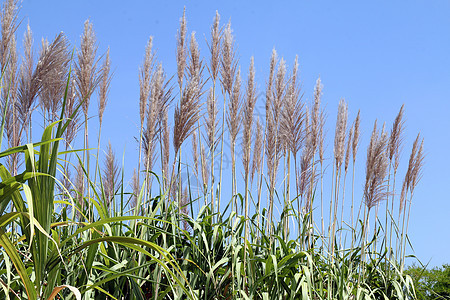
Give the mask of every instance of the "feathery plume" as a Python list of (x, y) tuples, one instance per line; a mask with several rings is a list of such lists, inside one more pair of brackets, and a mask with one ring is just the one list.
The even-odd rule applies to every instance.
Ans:
[(23, 42), (24, 56), (22, 60), (22, 64), (20, 66), (20, 79), (18, 93), (18, 100), (16, 103), (16, 108), (19, 116), (22, 122), (24, 127), (27, 125), (28, 113), (33, 103), (34, 99), (30, 99), (31, 95), (31, 90), (33, 74), (34, 60), (33, 45), (33, 41), (32, 32), (28, 23), (27, 26), (27, 30), (24, 36)]
[(162, 152), (163, 153), (162, 168), (164, 173), (166, 186), (167, 187), (170, 180), (169, 178), (170, 174), (169, 171), (170, 149), (170, 128), (168, 122), (168, 113), (166, 109), (163, 113), (162, 126), (163, 149)]
[(98, 46), (92, 24), (87, 19), (84, 24), (84, 30), (81, 39), (80, 49), (77, 54), (78, 61), (75, 66), (75, 71), (78, 96), (79, 101), (83, 101), (82, 108), (86, 117), (88, 114), (88, 110), (91, 96), (98, 83), (98, 80), (96, 68), (97, 65), (96, 56)]
[(271, 113), (268, 112), (272, 109), (273, 101), (273, 91), (272, 93), (273, 87), (273, 78), (275, 73), (275, 69), (277, 62), (277, 53), (275, 49), (273, 49), (272, 52), (270, 60), (269, 75), (268, 81), (266, 87), (266, 108), (265, 106), (266, 112), (266, 125), (268, 122), (268, 118), (271, 117)]
[[(20, 145), (22, 140), (20, 135), (21, 121), (17, 116), (16, 104), (17, 98), (17, 93), (18, 79), (17, 75), (18, 61), (16, 43), (15, 37), (13, 36), (10, 42), (9, 51), (10, 51), (8, 64), (5, 73), (4, 78), (6, 79), (4, 83), (5, 87), (2, 89), (1, 96), (1, 101), (2, 107), (6, 107), (8, 113), (5, 116), (5, 132), (7, 137), (9, 149)], [(21, 164), (19, 153), (13, 153), (7, 156), (6, 163), (12, 175), (15, 176)]]
[(411, 183), (410, 187), (411, 193), (412, 195), (414, 192), (414, 190), (420, 180), (422, 176), (422, 171), (424, 158), (423, 147), (424, 143), (423, 138), (420, 145), (420, 146), (414, 161), (414, 167), (411, 173)]
[(281, 58), (278, 67), (276, 74), (274, 83), (273, 108), (273, 115), (275, 123), (278, 127), (279, 117), (282, 110), (283, 104), (286, 85), (286, 66), (285, 62), (283, 58)]
[(300, 161), (300, 173), (299, 180), (299, 192), (302, 197), (309, 191), (309, 187), (311, 183), (312, 172), (312, 168), (313, 148), (311, 130), (311, 116), (308, 107), (306, 107), (306, 111), (305, 118), (304, 123), (305, 121), (305, 145), (304, 145)]
[[(64, 113), (66, 119), (70, 119), (75, 110), (76, 98), (76, 85), (75, 80), (73, 77), (72, 80), (69, 84), (67, 96), (66, 101), (66, 105)], [(66, 150), (75, 138), (80, 126), (79, 122), (80, 116), (80, 112), (79, 109), (68, 124), (68, 126), (64, 132), (64, 135), (66, 143)]]
[(215, 100), (213, 88), (210, 88), (207, 99), (207, 107), (206, 130), (206, 137), (207, 135), (206, 141), (209, 149), (211, 153), (214, 153), (214, 150), (218, 141), (216, 138), (218, 131), (219, 124), (217, 118), (218, 111)]
[(408, 191), (413, 192), (416, 185), (421, 178), (421, 174), (423, 163), (423, 139), (419, 147), (420, 134), (418, 134), (413, 144), (412, 150), (410, 155), (407, 172), (406, 172), (402, 187), (402, 190), (400, 200), (400, 205), (399, 214), (403, 209), (405, 204), (406, 196)]
[[(67, 81), (67, 77), (70, 58), (70, 55), (68, 51), (68, 45), (65, 39), (63, 38), (61, 48), (61, 62), (56, 64), (54, 68), (50, 69), (47, 76), (43, 77), (42, 82), (42, 87), (40, 93), (40, 101), (43, 109), (47, 111), (48, 117), (50, 121), (54, 121), (59, 117), (57, 113), (61, 106), (65, 91)], [(41, 57), (47, 52), (49, 47), (48, 42), (43, 40), (42, 44)]]
[(154, 37), (150, 36), (145, 51), (145, 56), (143, 64), (140, 70), (139, 76), (140, 92), (140, 116), (141, 125), (142, 127), (145, 119), (147, 101), (149, 97), (151, 85), (151, 79), (152, 71), (154, 63), (154, 55), (152, 51), (153, 42), (153, 38)]
[(9, 43), (8, 50), (9, 51), (8, 58), (8, 63), (7, 67), (4, 71), (4, 84), (3, 82), (4, 87), (2, 89), (1, 94), (2, 108), (6, 103), (9, 98), (9, 104), (12, 108), (17, 95), (17, 91), (18, 79), (17, 75), (18, 63), (18, 57), (16, 41), (15, 36), (12, 36)]
[[(269, 175), (269, 179), (272, 184), (274, 182), (273, 178), (276, 171), (277, 164), (275, 163), (276, 157), (275, 158), (277, 146), (276, 136), (277, 130), (273, 114), (273, 87), (274, 83), (273, 80), (275, 72), (275, 68), (277, 61), (277, 54), (275, 49), (273, 49), (270, 61), (269, 73), (269, 77), (266, 88), (266, 102), (265, 106), (266, 114), (266, 123), (265, 152), (267, 160), (267, 169), (271, 171)], [(271, 207), (273, 202), (273, 201), (269, 199)], [(271, 215), (272, 213), (271, 208), (269, 208)], [(272, 193), (272, 187), (271, 189), (271, 195)]]
[(401, 107), (399, 112), (394, 121), (391, 132), (389, 143), (389, 158), (391, 162), (394, 161), (394, 173), (396, 173), (399, 165), (401, 146), (403, 138), (402, 134), (404, 129), (404, 122), (403, 117), (404, 107), (404, 103)]
[(186, 9), (184, 7), (183, 11), (183, 15), (181, 19), (180, 20), (180, 27), (177, 32), (177, 54), (176, 58), (177, 64), (177, 71), (178, 83), (181, 91), (182, 88), (185, 68), (187, 59), (186, 58), (187, 53), (186, 40), (186, 36), (187, 30), (185, 13)]
[(336, 124), (335, 134), (334, 151), (335, 161), (337, 170), (342, 165), (344, 154), (345, 140), (347, 121), (347, 117), (348, 117), (347, 113), (348, 109), (347, 110), (347, 105), (342, 98), (339, 103), (338, 110), (338, 114)]
[(203, 184), (203, 190), (205, 195), (208, 189), (208, 184), (209, 174), (210, 176), (208, 165), (206, 161), (206, 156), (205, 149), (202, 144), (200, 153), (201, 159), (201, 169)]
[(211, 45), (209, 45), (208, 44), (211, 55), (210, 66), (210, 74), (214, 82), (216, 81), (218, 74), (219, 70), (220, 56), (220, 49), (221, 31), (219, 26), (220, 16), (216, 10), (216, 13), (213, 24), (211, 28)]
[(182, 143), (184, 142), (195, 129), (195, 125), (199, 118), (199, 96), (196, 89), (192, 82), (186, 89), (183, 95), (179, 104), (175, 109), (174, 122), (174, 132), (173, 141), (175, 153), (178, 153)]
[(345, 173), (347, 173), (350, 160), (350, 153), (352, 150), (352, 141), (353, 131), (354, 129), (352, 125), (348, 134), (346, 151), (345, 154), (345, 160), (344, 169)]
[(322, 93), (323, 86), (322, 86), (320, 77), (316, 80), (316, 85), (314, 91), (314, 104), (312, 109), (311, 118), (311, 144), (313, 152), (314, 153), (315, 153), (319, 142), (320, 120), (320, 105)]
[(352, 148), (353, 162), (354, 164), (356, 160), (356, 156), (359, 145), (360, 139), (360, 111), (358, 111), (357, 117), (356, 117), (353, 128), (354, 128), (353, 133), (352, 144)]
[(198, 44), (196, 40), (195, 33), (196, 32), (192, 32), (191, 35), (190, 43), (189, 48), (189, 64), (187, 68), (188, 73), (191, 79), (194, 79), (200, 82), (201, 78), (200, 79), (203, 68), (202, 63), (203, 63), (201, 58), (200, 57), (200, 52)]
[(303, 106), (301, 99), (300, 90), (298, 80), (298, 58), (296, 56), (293, 69), (286, 92), (286, 95), (280, 123), (280, 130), (287, 147), (295, 157), (301, 147), (302, 139), (303, 111), (302, 113)]
[(109, 142), (107, 149), (105, 164), (104, 169), (104, 175), (103, 182), (106, 204), (108, 207), (113, 200), (116, 188), (119, 182), (119, 168), (113, 151), (111, 146), (111, 142)]
[(189, 216), (189, 207), (188, 207), (190, 200), (188, 189), (189, 188), (185, 187), (182, 192), (180, 204), (181, 208), (181, 212), (184, 216), (182, 221), (183, 227), (184, 230), (188, 231), (190, 228), (189, 222), (185, 219)]
[(39, 60), (33, 72), (33, 68), (32, 35), (29, 26), (24, 40), (25, 54), (25, 64), (22, 63), (20, 83), (18, 93), (17, 109), (25, 127), (28, 124), (36, 97), (41, 90), (44, 79), (48, 76), (51, 71), (55, 69), (61, 69), (61, 65), (67, 63), (66, 46), (65, 36), (61, 33), (59, 34), (51, 44), (42, 51)]
[(321, 164), (323, 164), (324, 158), (324, 143), (325, 135), (324, 131), (325, 117), (323, 110), (320, 115), (320, 119), (319, 136), (319, 159)]
[(165, 113), (166, 114), (169, 106), (173, 99), (172, 94), (173, 88), (170, 84), (170, 79), (166, 80), (166, 75), (161, 63), (160, 63), (157, 68), (154, 75), (153, 74), (151, 95), (150, 96), (157, 106), (158, 118), (158, 124), (160, 128)]
[(140, 193), (140, 188), (139, 177), (138, 173), (135, 168), (133, 171), (132, 183), (133, 189), (133, 193), (132, 198), (130, 204), (131, 209), (133, 209), (136, 207), (138, 198)]
[(380, 135), (379, 132), (378, 134), (376, 121), (375, 123), (367, 153), (366, 170), (366, 179), (364, 193), (365, 202), (369, 210), (383, 200), (387, 194), (385, 182), (385, 178), (387, 171), (387, 165), (388, 165), (386, 153), (387, 143), (387, 136), (383, 129)]
[(236, 54), (234, 44), (234, 39), (232, 33), (231, 27), (231, 23), (229, 21), (224, 30), (222, 47), (221, 70), (221, 80), (223, 87), (224, 91), (230, 95), (231, 95), (232, 91), (233, 79), (235, 78), (235, 74), (237, 66), (237, 63), (235, 58)]
[(4, 70), (7, 61), (10, 54), (11, 42), (15, 37), (15, 32), (19, 25), (17, 21), (18, 15), (18, 0), (8, 0), (2, 5), (1, 12), (1, 41), (0, 52), (1, 66), (1, 70)]
[(272, 107), (272, 112), (271, 116), (273, 119), (271, 123), (271, 127), (273, 132), (272, 143), (274, 158), (273, 179), (275, 183), (276, 171), (278, 169), (279, 161), (281, 157), (284, 152), (285, 144), (283, 136), (280, 131), (280, 117), (282, 113), (285, 98), (286, 80), (286, 65), (284, 59), (282, 58), (279, 63), (275, 77), (274, 84)]
[(244, 170), (245, 176), (248, 176), (249, 172), (250, 160), (251, 140), (253, 120), (253, 112), (255, 107), (256, 101), (256, 91), (255, 76), (254, 63), (254, 59), (252, 56), (250, 65), (246, 91), (246, 102), (244, 108), (243, 125), (244, 123), (243, 134), (243, 140), (242, 145), (243, 151), (243, 155), (242, 162), (243, 160)]
[(175, 108), (174, 121), (174, 132), (173, 141), (175, 153), (178, 153), (182, 143), (186, 140), (195, 129), (195, 125), (200, 117), (199, 113), (200, 107), (199, 99), (202, 94), (202, 89), (204, 84), (202, 80), (201, 75), (203, 68), (197, 43), (195, 39), (195, 35), (194, 32), (191, 36), (190, 49), (190, 63), (188, 69), (189, 80), (182, 93), (179, 105)]
[[(83, 170), (82, 164), (78, 164), (77, 167), (77, 172), (75, 182), (76, 197), (75, 198), (80, 208), (81, 212), (84, 212), (84, 199), (85, 183), (84, 178), (85, 180), (85, 174)], [(77, 218), (81, 219), (81, 214), (80, 214), (77, 209)]]
[(235, 80), (234, 79), (233, 89), (227, 112), (227, 123), (230, 135), (231, 144), (234, 145), (241, 126), (241, 117), (242, 111), (241, 107), (242, 103), (241, 98), (241, 82), (240, 69), (238, 69)]
[(151, 83), (150, 90), (150, 94), (148, 100), (146, 129), (143, 133), (143, 145), (145, 161), (145, 166), (146, 170), (152, 170), (153, 165), (155, 157), (154, 156), (154, 151), (156, 143), (158, 136), (158, 119), (160, 111), (159, 101), (159, 97), (162, 86), (161, 87), (162, 78), (161, 65), (160, 66), (153, 76)]
[[(166, 140), (169, 132), (159, 132), (162, 130), (168, 130), (167, 117), (167, 107), (171, 100), (171, 88), (167, 89), (168, 82), (165, 82), (165, 74), (161, 64), (160, 63), (152, 76), (152, 79), (150, 85), (150, 93), (148, 98), (147, 117), (146, 129), (143, 133), (142, 138), (145, 161), (145, 168), (148, 170), (152, 170), (153, 164), (155, 159), (154, 152), (158, 137), (162, 138), (161, 142), (165, 144), (164, 138)], [(162, 145), (165, 149), (161, 155), (167, 156), (166, 152), (168, 151), (167, 145)], [(164, 167), (166, 158), (163, 158), (162, 163)], [(166, 127), (161, 123), (166, 122)]]
[(198, 153), (198, 149), (197, 134), (195, 130), (192, 135), (192, 149), (194, 165), (194, 171), (197, 175), (198, 173), (198, 166), (199, 160)]
[(99, 104), (98, 102), (99, 119), (100, 123), (102, 123), (103, 115), (107, 102), (107, 97), (108, 97), (111, 79), (112, 78), (110, 72), (110, 51), (109, 46), (108, 48), (104, 62), (101, 69), (101, 79), (99, 89)]
[(261, 169), (262, 159), (263, 134), (263, 129), (258, 117), (256, 124), (256, 130), (254, 146), (253, 159), (252, 163), (251, 176), (251, 182), (253, 182), (253, 180), (255, 173), (259, 173)]

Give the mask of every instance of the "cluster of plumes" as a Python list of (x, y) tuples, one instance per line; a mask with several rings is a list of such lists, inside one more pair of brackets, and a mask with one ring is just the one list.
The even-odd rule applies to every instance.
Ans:
[[(17, 51), (15, 32), (18, 28), (17, 15), (17, 1), (8, 1), (2, 8), (1, 30), (2, 34), (0, 49), (1, 65), (3, 73), (2, 83), (3, 87), (1, 95), (2, 111), (7, 111), (5, 119), (5, 132), (8, 139), (8, 147), (18, 146), (22, 141), (23, 134), (26, 133), (29, 141), (29, 128), (31, 124), (31, 115), (36, 106), (36, 101), (38, 98), (42, 109), (52, 121), (57, 119), (56, 113), (60, 108), (64, 92), (70, 58), (68, 51), (68, 44), (63, 33), (59, 34), (51, 44), (43, 39), (37, 64), (34, 60), (33, 41), (32, 33), (29, 24), (25, 33), (23, 43), (24, 54), (20, 66)], [(12, 173), (16, 173), (20, 163), (18, 154), (12, 154), (7, 161)]]
[[(370, 209), (389, 196), (390, 191), (386, 190), (386, 177), (388, 166), (392, 167), (395, 175), (397, 171), (399, 164), (403, 138), (404, 122), (403, 117), (404, 109), (404, 105), (402, 105), (399, 112), (394, 121), (389, 138), (385, 132), (384, 125), (380, 134), (378, 134), (375, 123), (367, 153), (366, 172), (366, 180), (364, 193), (366, 206)], [(419, 146), (420, 135), (418, 135), (413, 145), (408, 167), (403, 184), (400, 199), (400, 214), (404, 207), (408, 192), (413, 193), (415, 187), (420, 179), (422, 170), (424, 156), (423, 151), (423, 139)], [(355, 161), (355, 156), (357, 145), (354, 140), (359, 141), (359, 111), (357, 118), (354, 124), (353, 161)]]
[[(14, 147), (26, 142), (32, 141), (32, 113), (39, 107), (43, 118), (44, 126), (59, 119), (64, 105), (64, 113), (63, 118), (70, 119), (64, 134), (66, 150), (74, 140), (79, 129), (79, 115), (76, 110), (82, 100), (86, 99), (83, 105), (86, 115), (90, 97), (99, 83), (99, 117), (101, 123), (106, 105), (111, 77), (110, 72), (109, 49), (106, 55), (101, 70), (97, 71), (98, 60), (96, 56), (97, 48), (93, 26), (86, 20), (80, 48), (73, 63), (75, 71), (70, 73), (72, 63), (69, 44), (64, 33), (60, 33), (51, 41), (42, 38), (39, 50), (36, 51), (30, 26), (27, 24), (23, 39), (23, 53), (20, 60), (17, 52), (16, 33), (19, 23), (17, 16), (18, 10), (18, 0), (8, 0), (1, 8), (1, 29), (0, 62), (3, 76), (1, 98), (2, 116), (5, 115), (5, 132), (9, 147)], [(12, 174), (17, 174), (19, 168), (22, 163), (20, 153), (14, 153), (7, 158), (7, 164)], [(63, 186), (68, 190), (72, 190), (69, 166), (66, 153), (66, 161), (64, 165), (66, 176), (62, 178)], [(78, 168), (77, 173), (78, 183), (75, 179), (75, 187), (79, 187), (78, 194), (82, 196), (84, 192), (84, 184), (80, 183), (84, 175), (82, 169)]]
[(301, 197), (307, 196), (306, 208), (307, 212), (311, 207), (311, 203), (313, 194), (312, 191), (316, 181), (318, 174), (316, 171), (316, 153), (319, 152), (319, 161), (323, 164), (323, 143), (324, 137), (323, 133), (324, 121), (323, 112), (320, 107), (321, 103), (322, 92), (323, 86), (320, 78), (318, 78), (315, 86), (311, 111), (306, 107), (303, 120), (304, 124), (303, 139), (304, 143), (302, 153), (300, 160), (300, 173), (298, 176), (298, 191)]
[[(302, 196), (306, 194), (315, 183), (316, 177), (314, 163), (317, 150), (321, 151), (321, 159), (323, 159), (323, 128), (324, 118), (320, 106), (320, 100), (322, 92), (322, 86), (319, 78), (315, 88), (313, 104), (311, 112), (303, 104), (298, 75), (298, 60), (296, 56), (293, 66), (291, 76), (287, 75), (286, 66), (284, 59), (278, 60), (276, 51), (273, 49), (270, 61), (268, 82), (266, 88), (266, 121), (265, 142), (264, 146), (267, 169), (270, 170), (269, 181), (271, 194), (275, 188), (276, 176), (280, 160), (284, 156), (293, 156), (295, 162), (297, 190), (297, 195)], [(297, 166), (297, 156), (301, 150), (300, 162)]]
[[(169, 173), (170, 145), (170, 130), (168, 122), (168, 108), (172, 99), (172, 87), (167, 79), (161, 64), (154, 68), (156, 56), (152, 51), (152, 38), (150, 38), (146, 50), (144, 62), (140, 72), (140, 112), (141, 128), (144, 128), (141, 141), (144, 155), (143, 159), (146, 170), (152, 170), (156, 156), (156, 149), (158, 140), (161, 154), (161, 167), (164, 174), (164, 185), (174, 191), (173, 196), (177, 193), (175, 178), (171, 178)], [(180, 21), (180, 26), (177, 36), (177, 78), (179, 89), (179, 101), (175, 108), (172, 141), (176, 158), (184, 141), (196, 131), (198, 122), (201, 116), (200, 111), (200, 99), (204, 93), (205, 82), (203, 78), (204, 64), (201, 58), (198, 44), (196, 39), (195, 32), (192, 32), (188, 43), (187, 26), (185, 11)], [(217, 116), (218, 109), (216, 105), (214, 92), (212, 88), (208, 93), (207, 99), (207, 113), (205, 120), (207, 127), (205, 138), (210, 152), (214, 149), (218, 141), (217, 134), (219, 127)], [(219, 14), (216, 15), (212, 29), (212, 42), (210, 46), (211, 55), (211, 65), (208, 69), (212, 78), (216, 79), (219, 73), (221, 31), (219, 27)], [(194, 160), (195, 170), (198, 170), (199, 161), (197, 152), (195, 151)], [(205, 157), (203, 149), (202, 155), (202, 173), (207, 173), (204, 169), (206, 165), (203, 161)], [(197, 141), (196, 135), (193, 140)]]
[[(303, 133), (303, 125), (304, 119), (303, 104), (301, 100), (302, 96), (300, 92), (298, 74), (298, 56), (295, 59), (291, 77), (287, 88), (283, 112), (282, 110), (281, 131), (283, 136), (283, 140), (285, 141), (287, 150), (291, 152), (294, 157), (296, 157), (302, 145)], [(320, 98), (318, 98), (319, 102)]]
[[(311, 111), (303, 104), (298, 73), (298, 60), (296, 56), (292, 70), (291, 75), (287, 76), (286, 65), (283, 58), (278, 61), (277, 52), (273, 49), (270, 61), (268, 82), (266, 88), (266, 121), (265, 142), (264, 146), (270, 190), (271, 195), (275, 189), (276, 177), (280, 159), (284, 156), (288, 157), (293, 156), (295, 164), (297, 195), (302, 197), (307, 194), (309, 200), (312, 196), (312, 190), (317, 178), (315, 162), (316, 153), (320, 151), (320, 159), (323, 163), (324, 115), (320, 107), (322, 88), (320, 77), (317, 81), (313, 98), (313, 103)], [(301, 150), (301, 156), (298, 164), (297, 162), (298, 154)], [(274, 199), (270, 199), (270, 203), (271, 207)]]
[(381, 133), (378, 132), (377, 127), (377, 122), (375, 122), (370, 141), (367, 152), (366, 169), (366, 177), (364, 191), (364, 197), (366, 205), (369, 210), (375, 206), (387, 196), (386, 183), (386, 179), (388, 163), (387, 155), (388, 137), (383, 125)]
[[(68, 46), (64, 34), (60, 33), (50, 45), (44, 42), (37, 64), (34, 66), (33, 52), (32, 47), (32, 35), (29, 25), (24, 40), (24, 58), (25, 60), (21, 66), (20, 73), (20, 79), (18, 89), (18, 100), (16, 103), (17, 112), (23, 125), (27, 126), (30, 121), (36, 98), (41, 94), (41, 100), (45, 109), (50, 112), (55, 111), (59, 108), (61, 98), (51, 98), (62, 96), (62, 91), (66, 87), (60, 87), (60, 85), (64, 85), (63, 81), (56, 77), (65, 75), (69, 57), (67, 49)], [(47, 90), (52, 88), (52, 91)]]
[[(164, 183), (167, 184), (168, 168), (170, 154), (169, 152), (170, 142), (169, 138), (170, 134), (168, 120), (168, 108), (172, 99), (172, 89), (170, 82), (167, 78), (161, 63), (155, 67), (156, 56), (152, 50), (153, 42), (153, 38), (150, 36), (145, 51), (145, 55), (143, 63), (141, 67), (139, 76), (140, 90), (139, 109), (142, 134), (142, 138), (140, 142), (143, 148), (144, 156), (143, 160), (146, 171), (152, 171), (156, 157), (155, 150), (159, 141), (162, 168), (164, 173)], [(139, 177), (137, 177), (137, 182), (139, 182)]]
[[(182, 58), (178, 56), (182, 54), (186, 55), (187, 51), (183, 50), (178, 52), (177, 60), (178, 64), (183, 64), (183, 68), (178, 65), (179, 72), (182, 71), (181, 77), (185, 74), (187, 81), (185, 85), (180, 87), (180, 100), (175, 110), (174, 118), (173, 141), (174, 149), (176, 154), (178, 153), (182, 144), (192, 133), (197, 128), (195, 127), (200, 117), (200, 98), (203, 93), (203, 88), (205, 83), (202, 75), (204, 67), (201, 59), (198, 45), (195, 36), (194, 31), (191, 35), (189, 47), (189, 63), (186, 67), (186, 57)], [(179, 38), (177, 42), (177, 49), (184, 49), (185, 41), (182, 37), (186, 34), (179, 34)], [(183, 15), (179, 32), (186, 32), (186, 25), (185, 16)], [(181, 79), (178, 84), (182, 83)], [(180, 77), (180, 73), (178, 73), (179, 79)]]
[[(147, 171), (152, 169), (155, 158), (155, 149), (157, 145), (157, 141), (159, 140), (162, 147), (166, 148), (166, 146), (162, 132), (168, 130), (167, 111), (172, 98), (172, 88), (169, 87), (169, 82), (166, 78), (166, 76), (161, 64), (159, 64), (151, 77), (149, 97), (146, 100), (146, 126), (142, 137), (144, 153), (144, 165)], [(165, 157), (163, 153), (163, 162)]]
[[(269, 206), (268, 216), (272, 217), (278, 170), (281, 159), (285, 158), (285, 175), (290, 173), (290, 157), (294, 158), (297, 196), (299, 200), (299, 208), (310, 213), (318, 177), (323, 175), (324, 151), (324, 130), (325, 116), (321, 103), (323, 87), (320, 77), (316, 82), (309, 108), (303, 101), (299, 76), (299, 65), (297, 56), (289, 73), (284, 58), (278, 58), (276, 50), (272, 50), (265, 96), (265, 124), (254, 118), (257, 98), (254, 61), (252, 57), (245, 85), (242, 81), (240, 68), (237, 63), (235, 46), (230, 23), (221, 28), (219, 22), (221, 17), (216, 13), (211, 30), (211, 39), (208, 46), (211, 57), (208, 65), (203, 63), (194, 33), (188, 36), (184, 11), (177, 37), (177, 73), (179, 89), (178, 102), (175, 108), (172, 140), (175, 156), (180, 153), (181, 145), (192, 135), (193, 169), (198, 180), (202, 182), (204, 196), (214, 190), (214, 160), (217, 147), (226, 125), (230, 139), (233, 168), (233, 194), (236, 189), (235, 168), (235, 148), (238, 137), (242, 138), (241, 142), (242, 174), (247, 184), (252, 184), (256, 173), (260, 176), (258, 193), (264, 178), (267, 182)], [(167, 91), (167, 81), (161, 80), (162, 66), (153, 71), (155, 55), (151, 51), (151, 38), (146, 51), (146, 59), (141, 70), (141, 102), (140, 107), (141, 125), (147, 118), (147, 126), (143, 135), (144, 151), (148, 160), (147, 164), (152, 164), (156, 141), (160, 138), (163, 172), (168, 175), (169, 147), (168, 138), (167, 109), (160, 110), (160, 106), (164, 101), (155, 100), (156, 90)], [(389, 192), (386, 183), (387, 169), (391, 162), (395, 173), (398, 166), (401, 141), (403, 106), (394, 123), (390, 138), (384, 128), (379, 132), (375, 124), (367, 154), (366, 179), (364, 190), (364, 203), (370, 209), (386, 198)], [(339, 191), (341, 173), (345, 177), (352, 161), (354, 168), (360, 141), (360, 111), (352, 124), (348, 119), (348, 106), (342, 98), (339, 103), (335, 131), (333, 165), (335, 171), (337, 191)], [(402, 195), (413, 191), (414, 185), (418, 180), (422, 161), (422, 150), (417, 150), (405, 181)], [(179, 176), (169, 177), (172, 184), (168, 187), (178, 199), (181, 209), (185, 195), (177, 184), (181, 184)], [(216, 95), (216, 82), (218, 78), (220, 82), (224, 106), (218, 105)], [(208, 81), (203, 79), (204, 67), (209, 71)], [(335, 216), (340, 192), (335, 195)], [(218, 117), (219, 109), (223, 109), (223, 118)], [(201, 99), (206, 99), (202, 114)], [(263, 160), (265, 160), (267, 173), (263, 172)], [(320, 162), (321, 171), (317, 170)], [(207, 82), (210, 86), (204, 89)], [(287, 191), (290, 186), (285, 184)], [(301, 207), (304, 199), (305, 206)], [(203, 122), (198, 121), (203, 117)]]
[[(17, 72), (18, 64), (18, 58), (15, 34), (17, 27), (16, 21), (17, 19), (17, 10), (16, 5), (17, 1), (10, 0), (2, 7), (1, 38), (1, 68), (4, 72), (2, 84), (1, 99), (1, 107), (5, 108), (9, 111), (5, 116), (5, 130), (8, 142), (8, 147), (15, 147), (21, 145), (21, 137), (19, 133), (21, 129), (21, 123), (19, 118), (17, 118), (16, 109), (17, 94), (18, 76)], [(21, 163), (19, 159), (19, 153), (14, 153), (7, 157), (7, 165), (12, 174), (16, 175)]]
[[(60, 63), (57, 63), (48, 73), (43, 79), (39, 100), (43, 108), (47, 113), (47, 119), (51, 122), (56, 121), (59, 117), (57, 114), (61, 107), (61, 100), (64, 96), (66, 87), (69, 63), (69, 55), (67, 47), (67, 44), (64, 40), (61, 47)], [(41, 57), (49, 48), (48, 41), (43, 39), (42, 44)]]

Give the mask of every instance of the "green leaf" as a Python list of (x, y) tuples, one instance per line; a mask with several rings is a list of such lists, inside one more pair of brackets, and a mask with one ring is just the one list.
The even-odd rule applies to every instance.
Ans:
[(0, 228), (0, 244), (5, 250), (15, 267), (19, 276), (21, 278), (26, 290), (27, 296), (28, 294), (28, 299), (33, 300), (37, 299), (37, 293), (28, 275), (25, 267), (22, 261), (19, 256), (17, 251), (9, 239), (4, 231)]

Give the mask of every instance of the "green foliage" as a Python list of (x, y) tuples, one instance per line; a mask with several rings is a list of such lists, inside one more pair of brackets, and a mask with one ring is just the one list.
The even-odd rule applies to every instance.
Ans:
[(404, 272), (410, 275), (414, 282), (418, 299), (450, 299), (450, 265), (445, 264), (441, 267), (437, 267), (430, 269), (414, 265), (411, 266)]

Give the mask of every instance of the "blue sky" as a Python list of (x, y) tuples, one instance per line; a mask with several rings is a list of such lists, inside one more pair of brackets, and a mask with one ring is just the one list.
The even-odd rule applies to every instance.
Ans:
[[(42, 36), (51, 39), (61, 31), (65, 32), (73, 46), (78, 46), (85, 19), (89, 19), (94, 25), (99, 44), (99, 53), (104, 53), (109, 45), (114, 73), (108, 105), (105, 112), (102, 139), (103, 146), (110, 139), (117, 153), (125, 153), (125, 165), (131, 168), (137, 164), (137, 145), (134, 139), (138, 134), (138, 101), (139, 97), (138, 70), (142, 62), (146, 43), (150, 35), (154, 37), (154, 48), (169, 77), (175, 73), (175, 37), (184, 5), (186, 10), (189, 31), (196, 31), (202, 54), (208, 59), (205, 38), (209, 38), (209, 31), (216, 9), (221, 16), (221, 25), (231, 20), (243, 75), (246, 76), (251, 55), (255, 57), (257, 87), (259, 92), (264, 92), (271, 52), (274, 47), (291, 67), (295, 55), (299, 55), (300, 73), (305, 100), (310, 101), (316, 79), (320, 76), (324, 86), (322, 99), (327, 112), (328, 152), (332, 154), (332, 141), (339, 98), (345, 98), (349, 106), (349, 120), (354, 120), (357, 110), (361, 110), (363, 136), (358, 158), (360, 172), (357, 177), (364, 179), (365, 152), (374, 120), (386, 122), (389, 128), (401, 105), (405, 104), (406, 127), (402, 165), (407, 164), (412, 142), (419, 131), (424, 138), (426, 157), (423, 177), (414, 195), (409, 232), (416, 255), (425, 263), (431, 260), (431, 266), (449, 263), (450, 234), (448, 229), (450, 213), (450, 197), (447, 190), (450, 182), (450, 133), (450, 17), (450, 1), (294, 1), (193, 1), (185, 3), (181, 1), (128, 1), (87, 1), (23, 0), (21, 10), (22, 24), (18, 32), (20, 38), (29, 21), (37, 45)], [(263, 108), (264, 104), (260, 98), (257, 106)], [(94, 104), (90, 115), (96, 115)]]

